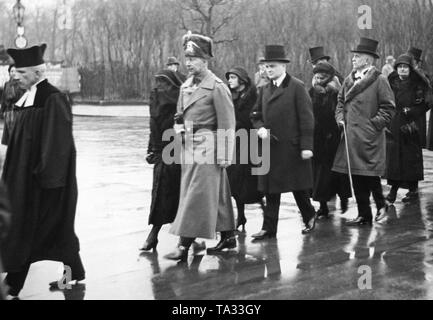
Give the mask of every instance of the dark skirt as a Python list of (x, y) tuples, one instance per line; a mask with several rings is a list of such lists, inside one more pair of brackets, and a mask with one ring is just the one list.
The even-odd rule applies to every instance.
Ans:
[(332, 199), (336, 194), (342, 199), (351, 197), (350, 181), (348, 175), (334, 172), (331, 171), (331, 168), (328, 164), (316, 163), (313, 162), (313, 172), (314, 176), (313, 193), (313, 200), (315, 201), (326, 202)]
[(258, 190), (258, 177), (251, 174), (251, 170), (252, 166), (248, 164), (235, 164), (227, 167), (227, 172), (230, 184), (231, 194), (235, 199), (237, 201), (241, 203), (246, 204), (256, 203), (260, 202), (263, 196)]
[(174, 221), (178, 207), (179, 201), (181, 168), (179, 164), (173, 164), (167, 165), (161, 160), (154, 164), (153, 177), (153, 183), (151, 207), (149, 217), (149, 224), (160, 226), (166, 224), (171, 223)]

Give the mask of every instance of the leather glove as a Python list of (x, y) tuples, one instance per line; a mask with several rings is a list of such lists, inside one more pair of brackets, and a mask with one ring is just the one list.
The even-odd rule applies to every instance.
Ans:
[(155, 153), (151, 153), (146, 156), (146, 160), (149, 164), (153, 164), (157, 163), (159, 159), (159, 155)]

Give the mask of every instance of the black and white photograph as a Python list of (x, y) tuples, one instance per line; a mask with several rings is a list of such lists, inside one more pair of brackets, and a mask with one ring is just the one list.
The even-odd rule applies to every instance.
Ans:
[(135, 300), (166, 303), (159, 306), (161, 319), (222, 319), (236, 315), (261, 319), (271, 311), (270, 302), (309, 300), (433, 300), (433, 80), (433, 0), (0, 0), (0, 299), (5, 305), (11, 300)]

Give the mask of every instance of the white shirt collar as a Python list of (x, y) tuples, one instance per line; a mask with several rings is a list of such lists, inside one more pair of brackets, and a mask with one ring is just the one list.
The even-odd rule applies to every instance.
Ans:
[(33, 85), (32, 85), (30, 89), (26, 91), (23, 95), (15, 104), (18, 107), (29, 107), (34, 105), (34, 102), (37, 90), (37, 85), (46, 79), (44, 78), (43, 78)]
[(281, 84), (284, 80), (286, 76), (286, 73), (283, 73), (280, 77), (275, 80), (273, 80), (273, 83), (278, 87), (280, 87)]

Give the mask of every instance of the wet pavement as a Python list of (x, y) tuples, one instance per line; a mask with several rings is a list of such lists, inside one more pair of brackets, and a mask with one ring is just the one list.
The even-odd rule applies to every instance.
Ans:
[[(277, 239), (254, 243), (250, 236), (261, 228), (261, 208), (257, 205), (248, 205), (246, 211), (247, 220), (246, 232), (238, 235), (238, 248), (218, 255), (207, 255), (205, 251), (191, 253), (186, 264), (163, 259), (177, 244), (177, 238), (168, 233), (168, 224), (161, 229), (157, 251), (142, 253), (138, 250), (150, 230), (147, 221), (152, 181), (152, 167), (145, 162), (148, 137), (148, 118), (140, 116), (112, 117), (75, 116), (74, 131), (78, 154), (77, 169), (79, 189), (76, 230), (81, 242), (81, 253), (87, 272), (86, 284), (67, 291), (49, 292), (48, 282), (60, 277), (62, 269), (60, 263), (45, 261), (33, 264), (21, 295), (22, 299), (266, 299), (433, 299), (433, 152), (425, 151), (425, 181), (420, 183), (420, 200), (412, 204), (403, 204), (400, 200), (406, 192), (400, 189), (395, 205), (382, 223), (376, 223), (371, 227), (345, 227), (343, 221), (357, 216), (355, 204), (351, 201), (349, 211), (342, 216), (338, 202), (330, 205), (333, 210), (331, 219), (319, 221), (314, 232), (305, 236), (301, 235), (301, 218), (291, 194), (283, 195)], [(216, 244), (217, 240), (205, 240), (208, 247)], [(3, 146), (0, 151), (4, 155)]]

